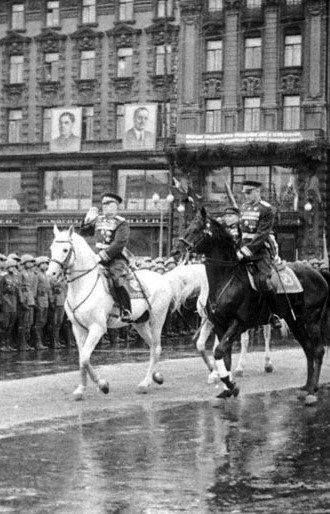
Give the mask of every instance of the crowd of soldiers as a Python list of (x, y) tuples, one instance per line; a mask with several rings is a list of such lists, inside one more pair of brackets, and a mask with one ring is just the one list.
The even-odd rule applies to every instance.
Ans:
[(64, 276), (55, 281), (50, 281), (46, 274), (50, 258), (46, 256), (33, 257), (30, 253), (19, 256), (14, 253), (7, 256), (0, 254), (0, 350), (5, 352), (14, 351), (23, 351), (42, 350), (48, 348), (59, 349), (64, 345), (60, 342), (64, 340), (66, 344), (71, 344), (70, 327), (68, 322), (65, 318), (64, 305), (67, 292), (67, 284)]

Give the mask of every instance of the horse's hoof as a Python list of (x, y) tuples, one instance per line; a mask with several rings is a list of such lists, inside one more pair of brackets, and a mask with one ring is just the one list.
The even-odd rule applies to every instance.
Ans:
[(218, 395), (217, 394), (217, 398), (220, 399), (226, 399), (231, 397), (233, 393), (232, 392), (231, 390), (225, 389)]
[(109, 393), (109, 383), (105, 380), (100, 380), (99, 384), (99, 388), (102, 393), (107, 394)]
[(164, 379), (161, 373), (159, 372), (154, 372), (152, 375), (152, 377), (153, 381), (159, 385), (162, 385), (164, 381)]
[(267, 364), (264, 369), (266, 373), (272, 373), (274, 370), (274, 366), (271, 364)]
[(232, 392), (232, 395), (236, 398), (239, 394), (240, 390), (235, 384), (235, 387), (233, 388), (231, 392)]
[(308, 406), (312, 406), (316, 404), (317, 402), (317, 396), (312, 394), (307, 394), (307, 395), (305, 399), (305, 405)]
[(148, 387), (143, 385), (139, 385), (136, 392), (139, 394), (147, 394), (148, 392), (149, 387), (148, 389)]
[(236, 369), (234, 372), (234, 376), (239, 377), (243, 377), (243, 370), (241, 369)]
[(85, 388), (82, 386), (78, 386), (74, 392), (73, 391), (73, 396), (75, 401), (82, 401), (84, 398)]

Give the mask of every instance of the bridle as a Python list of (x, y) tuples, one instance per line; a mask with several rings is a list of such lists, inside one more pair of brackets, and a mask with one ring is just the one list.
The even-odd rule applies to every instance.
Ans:
[[(62, 262), (56, 259), (52, 258), (51, 257), (50, 262), (55, 262), (62, 270), (65, 275), (69, 275), (71, 273), (81, 273), (81, 274), (71, 279), (67, 279), (67, 283), (73, 282), (81, 278), (86, 275), (92, 271), (98, 266), (97, 262), (93, 267), (86, 270), (72, 270), (76, 257), (75, 250), (71, 239), (67, 240), (54, 240), (53, 243), (60, 243), (65, 244), (69, 243), (70, 248), (65, 258)], [(72, 256), (75, 257), (70, 265), (70, 261)]]

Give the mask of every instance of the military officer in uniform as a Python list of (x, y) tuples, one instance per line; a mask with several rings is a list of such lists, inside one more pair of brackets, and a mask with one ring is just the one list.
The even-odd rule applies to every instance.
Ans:
[(122, 321), (130, 323), (132, 321), (131, 316), (131, 307), (129, 294), (125, 286), (129, 272), (128, 261), (123, 253), (129, 240), (129, 226), (125, 219), (118, 214), (119, 206), (122, 202), (122, 198), (118, 195), (110, 192), (104, 192), (101, 198), (102, 206), (102, 214), (100, 214), (97, 208), (92, 207), (87, 214), (81, 228), (81, 235), (92, 235), (96, 234), (98, 240), (95, 247), (98, 251), (98, 261), (107, 268), (113, 281), (115, 288), (116, 298), (121, 309), (121, 317)]
[(37, 282), (35, 308), (35, 316), (33, 328), (35, 339), (35, 348), (39, 350), (48, 349), (43, 343), (44, 339), (44, 328), (47, 322), (48, 312), (49, 307), (52, 302), (52, 295), (50, 282), (46, 274), (48, 268), (49, 260), (47, 256), (40, 256), (36, 258), (37, 271), (36, 269)]
[(14, 343), (14, 332), (18, 314), (18, 295), (19, 287), (18, 289), (19, 280), (17, 274), (17, 264), (15, 260), (7, 258), (5, 265), (5, 269), (6, 273), (0, 277), (0, 309), (1, 331), (3, 335), (3, 345), (1, 348), (2, 351), (15, 351), (16, 349)]
[(253, 275), (257, 289), (262, 293), (266, 300), (271, 313), (270, 320), (269, 320), (273, 327), (278, 328), (281, 326), (280, 320), (274, 313), (276, 309), (276, 293), (273, 285), (271, 281), (272, 265), (275, 255), (273, 248), (271, 239), (275, 216), (275, 212), (272, 206), (267, 202), (261, 199), (261, 183), (256, 181), (245, 181), (243, 184), (243, 193), (245, 197), (245, 201), (241, 209), (240, 226), (242, 233), (242, 242), (240, 247), (237, 252), (238, 259), (244, 262), (250, 263), (249, 268)]
[(0, 276), (6, 274), (6, 271), (5, 266), (7, 258), (4, 254), (0, 254)]
[(51, 332), (50, 333), (50, 346), (55, 349), (58, 349), (62, 347), (60, 340), (60, 331), (63, 323), (64, 317), (64, 307), (67, 294), (67, 283), (63, 274), (57, 280), (51, 280), (52, 298), (52, 303), (50, 307), (48, 319), (49, 319)]
[(22, 268), (19, 277), (19, 308), (18, 331), (19, 344), (22, 351), (34, 349), (29, 344), (31, 327), (32, 327), (34, 319), (34, 312), (36, 292), (36, 278), (35, 274), (32, 270), (34, 265), (35, 259), (31, 254), (23, 254), (21, 258), (21, 264)]

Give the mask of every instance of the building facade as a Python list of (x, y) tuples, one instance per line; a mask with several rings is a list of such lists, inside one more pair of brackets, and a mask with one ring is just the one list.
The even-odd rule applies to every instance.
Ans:
[[(329, 6), (326, 0), (7, 0), (0, 3), (0, 249), (2, 253), (17, 252), (48, 253), (54, 223), (61, 227), (79, 223), (91, 205), (98, 205), (102, 191), (110, 189), (124, 196), (123, 214), (131, 223), (131, 250), (138, 255), (155, 255), (160, 251), (167, 253), (173, 240), (184, 227), (192, 213), (184, 192), (176, 192), (173, 205), (166, 202), (173, 176), (200, 193), (211, 212), (220, 213), (229, 204), (224, 185), (227, 180), (239, 202), (243, 179), (257, 179), (263, 182), (263, 196), (278, 207), (277, 231), (282, 254), (288, 259), (323, 256), (325, 235), (330, 211), (327, 206), (329, 121), (327, 111), (329, 96)], [(139, 113), (147, 125), (146, 139), (134, 141), (137, 131), (132, 128)], [(65, 124), (73, 130), (69, 139), (64, 138)]]

